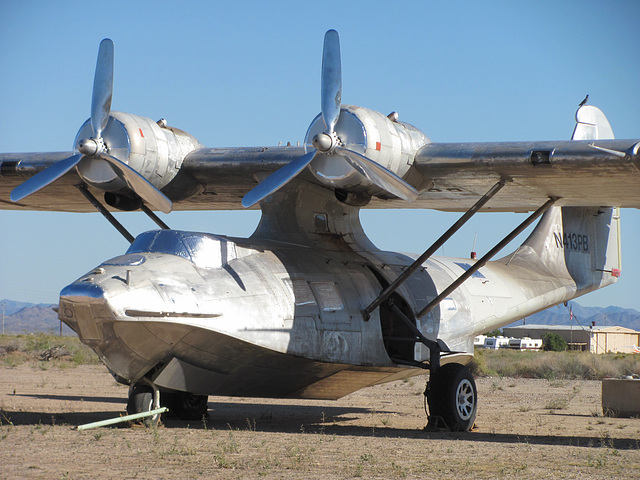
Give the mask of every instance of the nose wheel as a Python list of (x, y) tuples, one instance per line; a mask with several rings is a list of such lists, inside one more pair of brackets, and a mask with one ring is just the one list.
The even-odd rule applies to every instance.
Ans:
[(477, 410), (477, 390), (473, 376), (468, 368), (462, 364), (451, 363), (438, 368), (431, 373), (426, 393), (429, 409), (429, 427), (445, 426), (452, 431), (468, 431), (472, 429), (475, 421)]
[[(147, 412), (160, 407), (160, 392), (149, 385), (143, 384), (134, 384), (129, 391), (129, 398), (127, 404), (127, 414), (134, 414)], [(156, 414), (145, 418), (142, 421), (145, 426), (149, 427), (153, 427), (157, 426), (160, 420), (160, 414)]]

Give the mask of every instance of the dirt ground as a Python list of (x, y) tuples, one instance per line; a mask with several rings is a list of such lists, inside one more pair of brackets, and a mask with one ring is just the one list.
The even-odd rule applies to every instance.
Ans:
[(245, 478), (329, 479), (358, 478), (520, 478), (531, 479), (554, 478), (633, 478), (640, 470), (640, 419), (619, 419), (602, 417), (600, 381), (555, 381), (500, 378), (482, 378), (477, 381), (480, 401), (476, 430), (468, 433), (424, 432), (426, 421), (423, 403), (424, 377), (365, 389), (337, 401), (270, 400), (209, 397), (209, 420), (189, 423), (167, 417), (159, 428), (150, 429), (139, 426), (124, 428), (109, 427), (77, 432), (75, 426), (118, 416), (124, 413), (128, 388), (117, 384), (102, 366), (61, 367), (30, 363), (14, 367), (0, 367), (0, 478), (70, 479)]

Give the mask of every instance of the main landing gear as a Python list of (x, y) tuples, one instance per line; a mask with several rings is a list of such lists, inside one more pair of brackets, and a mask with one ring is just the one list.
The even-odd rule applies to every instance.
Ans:
[[(426, 368), (423, 362), (414, 361), (412, 346), (420, 342), (429, 348), (430, 354), (429, 368), (430, 378), (425, 395), (429, 404), (429, 427), (436, 428), (442, 426), (452, 430), (467, 431), (473, 427), (477, 409), (477, 391), (472, 374), (464, 365), (451, 363), (440, 367), (441, 354), (452, 353), (441, 339), (433, 340), (426, 338), (418, 327), (418, 320), (428, 314), (455, 290), (481, 268), (503, 248), (521, 233), (557, 201), (558, 197), (551, 197), (540, 207), (479, 260), (475, 261), (471, 267), (444, 289), (415, 315), (401, 302), (397, 290), (414, 272), (423, 267), (425, 262), (456, 232), (495, 195), (506, 185), (507, 179), (501, 179), (484, 195), (428, 249), (390, 283), (373, 268), (372, 271), (382, 283), (383, 291), (362, 311), (364, 320), (368, 321), (372, 312), (379, 307), (383, 337), (389, 356), (395, 363)], [(396, 344), (401, 345), (409, 342), (408, 348), (397, 349)], [(397, 329), (401, 335), (394, 334)]]
[[(143, 381), (130, 387), (129, 392), (129, 397), (127, 405), (127, 413), (131, 414), (147, 412), (162, 406), (168, 407), (169, 413), (174, 415), (181, 420), (200, 420), (207, 415), (207, 407), (208, 397), (205, 395), (197, 395), (187, 392), (160, 392), (151, 382)], [(145, 426), (152, 427), (157, 426), (160, 420), (160, 414), (144, 418), (143, 422)]]
[(429, 408), (429, 428), (436, 428), (443, 427), (453, 431), (469, 431), (473, 427), (477, 411), (477, 390), (473, 376), (466, 366), (454, 362), (432, 370), (425, 393)]

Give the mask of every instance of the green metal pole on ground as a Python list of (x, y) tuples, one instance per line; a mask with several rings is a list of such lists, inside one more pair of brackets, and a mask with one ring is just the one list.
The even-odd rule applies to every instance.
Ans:
[(121, 417), (95, 422), (78, 426), (76, 429), (80, 431), (114, 424), (147, 417), (163, 413), (168, 411), (168, 407), (162, 407), (160, 408), (135, 414), (128, 415)]

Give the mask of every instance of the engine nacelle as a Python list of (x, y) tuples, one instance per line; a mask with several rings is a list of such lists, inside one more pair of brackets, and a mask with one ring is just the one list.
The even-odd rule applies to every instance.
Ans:
[[(186, 155), (190, 152), (203, 146), (193, 136), (178, 129), (161, 126), (151, 119), (122, 112), (112, 111), (105, 129), (102, 135), (108, 154), (126, 163), (159, 189), (167, 185), (177, 174)], [(108, 163), (101, 159), (84, 157), (77, 166), (78, 173), (85, 182), (91, 186), (109, 192), (117, 192), (127, 188), (126, 183), (116, 175)], [(74, 143), (74, 151), (78, 154), (78, 142), (94, 135), (88, 119), (79, 130)]]
[[(339, 118), (335, 128), (336, 134), (345, 147), (361, 154), (378, 163), (402, 178), (409, 172), (416, 152), (423, 146), (431, 142), (425, 134), (413, 126), (390, 118), (378, 112), (357, 106), (342, 105)], [(322, 154), (317, 156), (310, 165), (313, 175), (324, 184), (333, 188), (353, 192), (365, 191), (370, 194), (377, 194), (381, 190), (356, 171), (339, 155)], [(305, 138), (305, 150), (313, 149), (312, 140), (315, 135), (325, 132), (326, 128), (321, 113), (312, 121)]]

